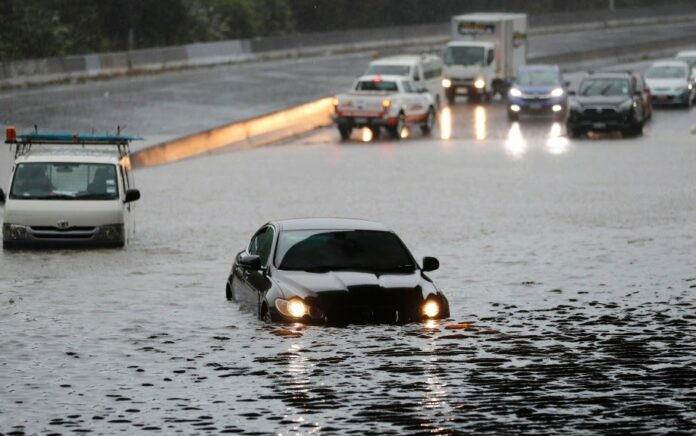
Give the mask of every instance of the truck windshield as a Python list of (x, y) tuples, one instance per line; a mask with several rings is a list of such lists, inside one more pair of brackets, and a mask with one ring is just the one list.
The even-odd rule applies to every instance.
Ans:
[(685, 78), (687, 74), (686, 68), (681, 67), (677, 66), (657, 66), (649, 69), (646, 73), (646, 78), (656, 79)]
[(446, 49), (444, 56), (444, 63), (447, 65), (484, 65), (484, 47), (451, 46)]
[(116, 166), (111, 164), (69, 163), (21, 163), (17, 165), (9, 198), (23, 200), (113, 200), (118, 198), (118, 191)]
[(601, 78), (595, 79), (587, 79), (582, 82), (577, 95), (584, 96), (620, 96), (629, 94), (629, 81), (625, 79)]
[(411, 72), (411, 68), (409, 66), (397, 65), (370, 65), (365, 75), (387, 75), (410, 76)]
[(519, 74), (517, 81), (518, 84), (524, 86), (560, 86), (561, 81), (557, 72), (549, 70), (522, 70)]
[(383, 91), (396, 92), (398, 89), (396, 82), (388, 81), (373, 80), (369, 81), (361, 81), (357, 83), (355, 90), (358, 91)]
[(295, 231), (285, 231), (280, 234), (276, 256), (278, 267), (283, 270), (324, 271), (345, 270), (379, 272), (411, 272), (415, 270), (415, 263), (400, 239), (394, 233), (383, 231), (349, 230), (299, 230)]

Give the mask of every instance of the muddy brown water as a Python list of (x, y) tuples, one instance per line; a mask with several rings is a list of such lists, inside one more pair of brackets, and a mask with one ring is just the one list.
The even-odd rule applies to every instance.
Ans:
[[(125, 250), (2, 252), (0, 265), (0, 434), (126, 433), (243, 434), (294, 433), (359, 434), (370, 433), (693, 433), (696, 416), (696, 260), (696, 142), (687, 132), (694, 114), (683, 111), (659, 111), (643, 137), (632, 139), (605, 137), (567, 141), (551, 123), (537, 122), (509, 125), (499, 104), (484, 108), (459, 104), (450, 113), (451, 139), (440, 139), (444, 125), (433, 138), (414, 137), (402, 142), (336, 143), (337, 133), (329, 129), (281, 146), (211, 156), (139, 171), (135, 178), (144, 195), (137, 208), (138, 239)], [(417, 257), (435, 255), (443, 266), (430, 275), (450, 298), (452, 319), (421, 324), (336, 327), (268, 326), (224, 299), (224, 281), (234, 255), (261, 224), (270, 219), (315, 215), (362, 217), (386, 222), (398, 232)]]

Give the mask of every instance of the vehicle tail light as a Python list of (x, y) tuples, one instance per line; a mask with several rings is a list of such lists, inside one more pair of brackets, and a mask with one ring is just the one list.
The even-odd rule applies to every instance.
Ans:
[(6, 130), (6, 142), (16, 142), (16, 138), (17, 138), (16, 134), (16, 130), (14, 126), (8, 126)]

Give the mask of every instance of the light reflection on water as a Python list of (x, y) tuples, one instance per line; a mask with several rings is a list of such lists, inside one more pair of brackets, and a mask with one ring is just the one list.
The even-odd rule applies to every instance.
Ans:
[(546, 141), (546, 148), (549, 153), (557, 155), (563, 154), (567, 152), (569, 148), (570, 143), (567, 137), (563, 135), (561, 124), (557, 122), (553, 122)]
[(477, 105), (473, 113), (473, 119), (475, 139), (481, 141), (487, 139), (487, 111), (482, 105)]
[(519, 122), (513, 122), (510, 127), (507, 134), (504, 145), (507, 154), (513, 158), (520, 158), (528, 151), (528, 145), (526, 140), (523, 135)]
[(443, 140), (447, 140), (451, 139), (452, 135), (452, 112), (451, 107), (447, 106), (442, 109), (440, 113), (439, 120), (440, 138)]

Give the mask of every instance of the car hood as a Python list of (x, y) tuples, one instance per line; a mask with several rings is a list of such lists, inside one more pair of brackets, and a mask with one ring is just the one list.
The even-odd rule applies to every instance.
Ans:
[(560, 85), (552, 86), (538, 86), (524, 85), (514, 84), (514, 87), (520, 90), (522, 93), (530, 95), (547, 95), (551, 93), (555, 89), (560, 87)]
[(279, 284), (283, 291), (285, 298), (296, 296), (307, 299), (315, 299), (319, 301), (335, 303), (341, 302), (351, 305), (390, 305), (411, 302), (415, 299), (421, 301), (430, 294), (437, 292), (433, 284), (418, 271), (412, 273), (388, 274), (378, 274), (366, 272), (348, 271), (335, 271), (318, 273), (299, 271), (276, 271), (274, 278)]
[(659, 88), (671, 88), (682, 87), (687, 86), (688, 83), (685, 78), (673, 79), (675, 78), (665, 79), (647, 79), (646, 77), (646, 82), (648, 86), (652, 90)]
[(575, 99), (577, 102), (584, 106), (617, 106), (623, 103), (631, 97), (627, 96), (608, 96), (604, 97), (600, 96), (576, 96)]

